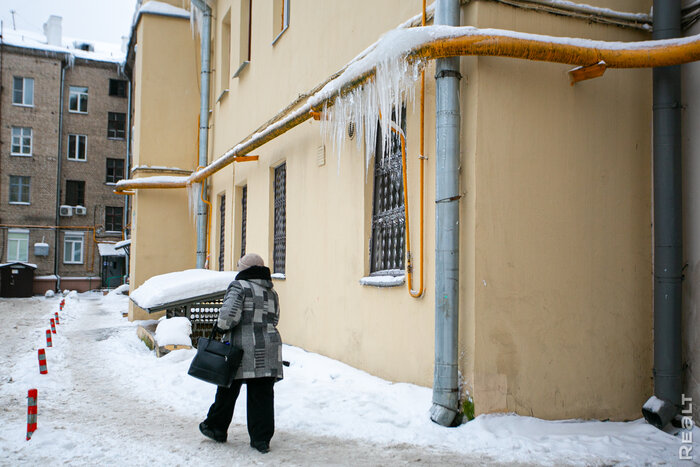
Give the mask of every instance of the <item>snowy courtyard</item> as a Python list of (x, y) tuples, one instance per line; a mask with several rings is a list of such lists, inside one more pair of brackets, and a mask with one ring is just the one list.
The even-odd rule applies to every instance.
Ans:
[[(195, 350), (178, 350), (158, 359), (135, 334), (137, 324), (121, 316), (128, 309), (128, 298), (122, 294), (71, 293), (59, 313), (60, 296), (0, 300), (0, 363), (0, 465), (244, 465), (263, 463), (295, 465), (387, 465), (398, 464), (471, 465), (498, 464), (549, 465), (688, 465), (692, 462), (679, 460), (680, 434), (661, 432), (640, 420), (624, 423), (589, 421), (548, 421), (508, 414), (481, 416), (457, 428), (445, 428), (432, 423), (427, 414), (432, 400), (430, 388), (387, 382), (333, 360), (286, 345), (283, 357), (292, 364), (285, 371), (285, 379), (275, 386), (276, 433), (269, 454), (261, 454), (249, 447), (245, 421), (245, 395), (240, 396), (227, 442), (220, 445), (202, 436), (197, 429), (214, 397), (215, 387), (186, 375)], [(27, 390), (38, 389), (38, 427), (31, 440), (26, 441)], [(51, 347), (46, 347), (46, 332), (56, 311), (61, 318)], [(46, 348), (48, 374), (40, 375), (36, 350)], [(696, 428), (693, 439), (700, 437)]]

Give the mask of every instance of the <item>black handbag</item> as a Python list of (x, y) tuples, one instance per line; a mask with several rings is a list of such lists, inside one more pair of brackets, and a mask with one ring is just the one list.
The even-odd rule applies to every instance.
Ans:
[(200, 337), (198, 341), (197, 352), (191, 363), (188, 374), (194, 377), (219, 386), (230, 387), (241, 362), (243, 354), (243, 348), (230, 344), (224, 343), (214, 339), (216, 327), (214, 327), (209, 338)]

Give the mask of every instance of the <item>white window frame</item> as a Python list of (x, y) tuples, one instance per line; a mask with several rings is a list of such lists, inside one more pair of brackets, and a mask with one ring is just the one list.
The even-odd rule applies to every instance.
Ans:
[[(83, 232), (67, 232), (64, 234), (63, 251), (63, 264), (83, 264), (84, 260), (84, 248), (85, 236)], [(75, 260), (76, 246), (77, 244), (79, 247), (79, 259)], [(67, 255), (70, 258), (67, 260)]]
[[(69, 91), (69, 112), (73, 113), (88, 114), (88, 87), (82, 86), (70, 86)], [(73, 109), (71, 105), (72, 98), (75, 94), (77, 97), (77, 108)], [(83, 99), (85, 100), (85, 111), (80, 110)]]
[[(29, 107), (34, 107), (34, 101), (33, 97), (34, 93), (34, 78), (29, 78), (17, 76), (13, 76), (13, 85), (12, 104), (16, 106)], [(17, 84), (16, 80), (22, 80), (21, 98), (21, 102), (15, 102), (15, 95), (18, 89), (15, 85)], [(27, 86), (27, 82), (31, 82), (31, 89), (28, 93)]]
[[(33, 132), (31, 127), (12, 127), (11, 132), (11, 155), (15, 156), (30, 157), (32, 156), (33, 146)], [(24, 141), (27, 136), (27, 132), (29, 140), (28, 152), (24, 152), (25, 147)], [(21, 152), (15, 152), (14, 150), (15, 146), (19, 146)], [(17, 143), (14, 142), (17, 138)]]
[[(27, 176), (10, 175), (9, 186), (10, 191), (8, 195), (9, 204), (18, 205), (31, 205), (31, 177)], [(18, 192), (19, 194), (20, 201), (12, 201), (12, 185), (13, 187), (12, 178), (14, 177), (21, 178), (25, 178), (29, 181), (26, 186), (27, 194), (27, 201), (21, 201), (23, 192), (25, 191), (21, 188), (25, 185), (20, 180), (19, 187), (20, 188)]]
[[(75, 134), (68, 134), (67, 157), (68, 160), (83, 162), (87, 162), (87, 141), (88, 143), (87, 135)], [(84, 140), (84, 152), (81, 159), (79, 151), (80, 144), (79, 143), (81, 139)], [(71, 139), (75, 139), (74, 152), (75, 153), (71, 153)]]
[(29, 230), (23, 229), (8, 229), (7, 258), (7, 262), (27, 262), (29, 253)]

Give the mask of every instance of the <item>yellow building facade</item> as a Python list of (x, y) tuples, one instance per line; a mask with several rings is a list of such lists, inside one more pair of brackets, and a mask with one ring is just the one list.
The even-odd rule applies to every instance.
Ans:
[[(493, 57), (464, 57), (460, 61), (461, 153), (460, 183), (459, 364), (464, 393), (473, 397), (476, 413), (508, 411), (545, 418), (635, 419), (652, 391), (651, 70), (608, 70), (603, 77), (570, 86), (566, 65)], [(373, 279), (372, 240), (375, 194), (375, 160), (367, 166), (350, 128), (339, 152), (322, 137), (319, 121), (309, 120), (252, 152), (259, 160), (231, 164), (209, 177), (206, 196), (211, 202), (208, 268), (232, 270), (243, 252), (259, 252), (271, 267), (284, 258), (274, 280), (282, 305), (281, 333), (285, 342), (334, 358), (386, 379), (432, 386), (435, 324), (435, 63), (426, 66), (424, 295), (413, 299), (399, 276), (392, 287)], [(386, 32), (421, 12), (421, 1), (219, 0), (213, 3), (209, 136), (209, 164), (245, 139), (278, 112), (336, 72)], [(134, 103), (133, 178), (176, 175), (196, 170), (199, 97), (199, 39), (193, 38), (188, 17), (143, 13), (132, 36)], [(195, 229), (186, 189), (143, 189), (133, 194), (131, 272), (132, 289), (153, 275), (195, 267)], [(499, 2), (475, 1), (462, 4), (462, 25), (550, 35), (625, 42), (651, 39), (643, 30), (507, 6)], [(417, 103), (406, 102), (407, 185), (415, 278), (419, 281), (419, 115)], [(649, 0), (615, 1), (614, 9), (649, 12)], [(282, 240), (274, 211), (283, 201), (285, 226)], [(147, 313), (132, 305), (130, 319), (146, 319)], [(588, 0), (588, 4), (612, 8), (612, 2)], [(168, 0), (175, 7), (190, 7), (179, 0)], [(284, 170), (283, 198), (279, 193)]]

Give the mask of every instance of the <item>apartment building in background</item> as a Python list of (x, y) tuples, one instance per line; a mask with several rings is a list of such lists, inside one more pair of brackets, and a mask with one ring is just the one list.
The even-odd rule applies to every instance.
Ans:
[(2, 86), (0, 97), (0, 263), (21, 262), (35, 264), (34, 293), (42, 293), (50, 289), (73, 289), (82, 291), (103, 287), (113, 287), (123, 283), (126, 269), (124, 250), (115, 250), (114, 243), (123, 239), (127, 206), (125, 196), (113, 194), (114, 184), (125, 176), (127, 168), (127, 137), (128, 81), (119, 68), (124, 56), (119, 45), (93, 44), (62, 37), (61, 17), (51, 16), (44, 26), (44, 35), (4, 29), (0, 43), (0, 78)]

